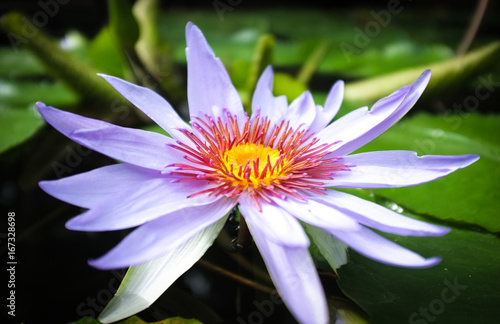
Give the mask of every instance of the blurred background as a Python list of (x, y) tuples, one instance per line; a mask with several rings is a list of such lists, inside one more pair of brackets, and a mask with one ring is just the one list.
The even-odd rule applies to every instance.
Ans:
[[(388, 237), (427, 256), (441, 255), (445, 261), (434, 269), (420, 270), (401, 269), (378, 264), (350, 251), (350, 262), (335, 273), (312, 247), (329, 300), (332, 316), (347, 316), (344, 323), (430, 323), (493, 323), (499, 316), (500, 287), (497, 281), (500, 268), (498, 215), (500, 143), (499, 94), (500, 13), (498, 1), (390, 1), (286, 2), (232, 0), (200, 1), (124, 1), (70, 0), (8, 1), (0, 2), (0, 206), (0, 235), (2, 260), (7, 260), (7, 212), (16, 213), (16, 317), (8, 316), (4, 305), (1, 313), (9, 323), (93, 323), (84, 316), (96, 318), (115, 292), (126, 270), (100, 271), (88, 266), (87, 260), (104, 254), (129, 232), (125, 231), (102, 233), (71, 232), (63, 224), (83, 210), (56, 200), (40, 190), (37, 182), (78, 174), (116, 161), (74, 144), (46, 125), (34, 109), (35, 101), (124, 126), (161, 131), (97, 76), (97, 72), (107, 73), (153, 89), (169, 100), (182, 117), (187, 117), (184, 25), (190, 20), (200, 27), (217, 55), (222, 59), (247, 108), (259, 73), (270, 63), (276, 72), (275, 94), (285, 94), (290, 101), (309, 88), (318, 104), (323, 104), (328, 91), (338, 78), (347, 82), (345, 98), (340, 115), (373, 102), (415, 79), (424, 69), (431, 68), (434, 75), (425, 94), (402, 123), (365, 149), (411, 149), (423, 154), (481, 154), (481, 163), (439, 182), (415, 189), (359, 191), (355, 193), (410, 216), (454, 228), (452, 235), (423, 242), (410, 238)], [(150, 323), (174, 316), (198, 319), (205, 323), (296, 323), (283, 305), (275, 302), (270, 312), (258, 306), (269, 300), (273, 289), (255, 247), (237, 251), (231, 242), (237, 234), (237, 220), (232, 220), (205, 257), (174, 284), (160, 299), (139, 316)], [(446, 282), (460, 282), (469, 287), (452, 303), (436, 303)], [(430, 308), (429, 318), (419, 312), (421, 306)], [(2, 283), (1, 294), (9, 294), (8, 288)], [(253, 284), (244, 283), (242, 278), (249, 278)]]

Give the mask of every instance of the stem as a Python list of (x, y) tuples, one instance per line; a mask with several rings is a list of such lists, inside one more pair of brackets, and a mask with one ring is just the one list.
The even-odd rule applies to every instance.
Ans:
[(245, 109), (248, 115), (251, 115), (251, 109), (250, 105), (251, 97), (256, 87), (256, 85), (261, 74), (267, 66), (271, 64), (272, 56), (275, 44), (275, 40), (273, 36), (268, 34), (265, 34), (260, 37), (257, 42), (254, 56), (251, 65), (247, 81), (247, 87), (249, 95), (247, 99), (244, 103)]
[(466, 53), (472, 42), (482, 21), (486, 9), (488, 4), (488, 0), (479, 0), (476, 10), (470, 23), (466, 33), (463, 39), (456, 52), (456, 56), (458, 57), (462, 56)]
[(248, 247), (251, 243), (252, 242), (252, 238), (245, 220), (243, 217), (241, 217), (240, 224), (237, 241), (236, 243), (237, 247), (242, 248)]
[(73, 90), (85, 99), (91, 99), (97, 101), (112, 102), (116, 100), (121, 100), (121, 96), (105, 81), (97, 75), (95, 70), (90, 66), (73, 55), (63, 50), (57, 41), (32, 24), (28, 18), (17, 12), (11, 12), (0, 18), (0, 25), (7, 33), (11, 39), (18, 42), (12, 46), (15, 51), (19, 45), (25, 46), (34, 53), (39, 60), (47, 67), (49, 74), (63, 81)]
[(298, 81), (304, 84), (307, 84), (318, 67), (323, 60), (330, 47), (330, 42), (325, 40), (318, 44), (311, 55), (298, 73), (297, 78)]
[(231, 272), (227, 270), (202, 259), (200, 259), (197, 263), (208, 269), (225, 276), (247, 286), (251, 287), (256, 290), (259, 290), (263, 292), (271, 294), (275, 292), (275, 289), (262, 285), (256, 282), (244, 277)]

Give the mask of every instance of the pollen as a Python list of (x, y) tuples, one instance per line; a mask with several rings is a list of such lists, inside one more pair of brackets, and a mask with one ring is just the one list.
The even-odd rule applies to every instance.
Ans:
[(229, 170), (233, 186), (241, 186), (245, 187), (252, 186), (257, 189), (261, 184), (269, 186), (279, 178), (288, 175), (281, 172), (287, 161), (283, 159), (281, 153), (278, 149), (274, 149), (268, 146), (266, 147), (261, 144), (251, 144), (241, 144), (236, 146), (225, 152), (223, 160), (226, 170)]
[(260, 210), (259, 199), (271, 202), (272, 196), (284, 199), (289, 195), (302, 200), (306, 191), (324, 193), (325, 189), (322, 181), (332, 179), (337, 171), (348, 171), (348, 167), (342, 163), (342, 159), (330, 155), (331, 151), (336, 142), (329, 144), (319, 144), (313, 133), (303, 127), (293, 128), (284, 120), (273, 125), (267, 117), (262, 118), (258, 112), (251, 120), (247, 115), (241, 123), (225, 109), (222, 116), (215, 118), (207, 115), (192, 118), (192, 130), (179, 129), (192, 143), (180, 141), (172, 147), (186, 154), (184, 163), (177, 163), (167, 166), (175, 169), (169, 174), (181, 176), (180, 181), (207, 181), (214, 185), (209, 189), (198, 192), (190, 196), (203, 194), (216, 195), (224, 195), (228, 197), (236, 197), (245, 192), (250, 193)]

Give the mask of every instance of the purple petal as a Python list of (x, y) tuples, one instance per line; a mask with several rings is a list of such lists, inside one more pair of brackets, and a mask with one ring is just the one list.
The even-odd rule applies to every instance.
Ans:
[(426, 259), (416, 253), (405, 248), (381, 236), (366, 228), (362, 227), (356, 231), (336, 231), (333, 235), (353, 249), (367, 257), (386, 264), (405, 267), (422, 268), (432, 267), (440, 262), (442, 258), (436, 257)]
[(46, 121), (60, 132), (66, 136), (69, 137), (72, 132), (79, 129), (94, 129), (103, 128), (109, 126), (110, 124), (106, 122), (94, 119), (81, 116), (65, 111), (60, 110), (50, 106), (46, 106), (43, 102), (37, 102), (36, 105), (38, 110), (41, 115)]
[(176, 129), (192, 129), (189, 125), (185, 123), (173, 109), (169, 103), (159, 95), (150, 89), (132, 84), (119, 78), (102, 74), (98, 74), (113, 86), (116, 90), (133, 104), (141, 110), (166, 131), (175, 138), (179, 139), (184, 138), (184, 135)]
[(213, 109), (214, 106), (220, 109), (226, 108), (233, 116), (235, 115), (241, 124), (244, 120), (244, 110), (238, 93), (233, 85), (225, 68), (220, 59), (216, 57), (199, 28), (192, 23), (188, 23), (186, 27), (186, 34), (187, 46), (186, 50), (188, 77), (188, 102), (191, 115), (198, 116), (202, 113), (213, 117)]
[(424, 236), (440, 236), (449, 232), (449, 229), (410, 218), (397, 213), (377, 204), (357, 197), (349, 194), (332, 190), (328, 190), (327, 195), (317, 195), (315, 199), (327, 204), (359, 222), (367, 226), (386, 232), (401, 235)]
[(461, 155), (451, 156), (429, 155), (419, 157), (416, 152), (408, 151), (376, 151), (350, 155), (343, 158), (343, 163), (354, 166), (350, 168), (350, 171), (342, 171), (335, 173), (333, 180), (324, 181), (325, 186), (331, 186), (341, 188), (384, 188), (416, 185), (434, 180), (449, 174), (461, 168), (465, 167), (478, 160), (478, 155)]
[(317, 110), (315, 119), (311, 126), (310, 125), (310, 130), (314, 132), (318, 132), (327, 126), (337, 113), (340, 108), (343, 99), (344, 93), (344, 83), (342, 80), (338, 80), (332, 87), (327, 97), (324, 108), (318, 105), (316, 109)]
[(382, 122), (392, 114), (402, 102), (409, 89), (409, 85), (398, 90), (389, 96), (382, 99), (375, 103), (371, 110), (366, 107), (357, 109), (343, 116), (329, 125), (316, 135), (326, 143), (341, 141), (335, 148), (334, 155), (345, 155), (350, 153), (350, 143), (354, 141), (359, 137)]
[(329, 232), (340, 229), (347, 230), (358, 230), (361, 226), (357, 222), (340, 212), (336, 209), (324, 204), (311, 199), (304, 202), (300, 202), (294, 199), (290, 198), (285, 200), (278, 199), (274, 199), (274, 202), (284, 209), (290, 214), (309, 224), (322, 228)]
[(141, 226), (132, 232), (115, 247), (106, 254), (98, 259), (89, 261), (89, 264), (100, 269), (112, 269), (123, 268), (135, 265), (152, 260), (176, 248), (191, 237), (205, 228), (223, 217), (230, 212), (236, 203), (235, 199), (223, 198), (211, 204), (195, 207), (190, 207), (175, 211), (160, 218), (151, 221)]
[(346, 155), (352, 152), (377, 137), (405, 115), (418, 99), (424, 90), (430, 78), (430, 70), (426, 70), (413, 84), (401, 88), (397, 90), (389, 96), (381, 99), (374, 104), (370, 111), (365, 108), (361, 108), (350, 113), (337, 120), (322, 131), (318, 133), (318, 137), (322, 138), (325, 142), (330, 143), (340, 141), (342, 142), (335, 147), (333, 154), (337, 156)]
[[(426, 70), (412, 83), (403, 101), (391, 115), (382, 122), (371, 129), (367, 132), (350, 143), (349, 153), (361, 147), (375, 138), (384, 132), (403, 117), (413, 106), (420, 97), (429, 82), (431, 75), (431, 70)], [(376, 103), (372, 109), (375, 109)]]
[(309, 91), (306, 91), (303, 93), (292, 102), (288, 108), (286, 115), (283, 116), (283, 118), (290, 121), (290, 125), (295, 129), (302, 125), (307, 129), (312, 124), (316, 116), (316, 108), (313, 97)]
[(115, 159), (142, 167), (159, 170), (163, 170), (166, 165), (185, 160), (180, 152), (168, 146), (176, 143), (173, 139), (157, 133), (136, 129), (121, 127), (112, 124), (97, 120), (80, 116), (75, 114), (44, 105), (38, 101), (37, 106), (40, 113), (45, 120), (60, 132), (74, 141), (82, 145)]
[(245, 194), (242, 194), (239, 199), (239, 209), (247, 223), (251, 223), (254, 228), (256, 228), (276, 244), (294, 247), (309, 247), (309, 240), (302, 227), (298, 221), (292, 216), (279, 207), (262, 201), (260, 204), (262, 211), (258, 210), (256, 205), (252, 198)]
[(261, 75), (257, 83), (252, 100), (252, 111), (254, 115), (259, 110), (262, 116), (268, 116), (271, 121), (275, 123), (278, 122), (288, 109), (288, 105), (286, 96), (275, 97), (272, 92), (273, 88), (273, 70), (269, 65)]
[(130, 164), (123, 163), (102, 167), (91, 171), (52, 181), (42, 181), (38, 184), (47, 193), (58, 199), (77, 206), (85, 208), (91, 208), (110, 199), (121, 191), (125, 187), (132, 185), (137, 186), (142, 182), (161, 177), (160, 172), (138, 167)]
[(281, 297), (289, 310), (300, 323), (328, 323), (329, 319), (327, 306), (322, 285), (307, 248), (303, 247), (291, 247), (275, 244), (272, 240), (268, 240), (268, 236), (252, 223), (248, 223), (250, 231), (263, 258), (269, 273)]
[(188, 198), (188, 196), (207, 189), (213, 186), (204, 181), (189, 181), (172, 183), (169, 179), (159, 178), (140, 183), (140, 185), (133, 185), (125, 188), (110, 201), (106, 201), (99, 205), (94, 207), (88, 211), (73, 218), (65, 224), (68, 229), (83, 231), (105, 231), (122, 229), (137, 226), (156, 218), (184, 208), (201, 206), (209, 204), (221, 198), (203, 194)]

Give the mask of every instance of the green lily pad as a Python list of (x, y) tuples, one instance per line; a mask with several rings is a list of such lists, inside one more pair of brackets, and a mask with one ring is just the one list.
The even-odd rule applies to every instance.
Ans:
[(385, 265), (366, 258), (350, 250), (350, 262), (339, 269), (338, 273), (340, 277), (339, 284), (344, 293), (358, 303), (370, 316), (370, 323), (376, 324), (399, 323), (421, 324), (426, 323), (452, 323), (456, 324), (467, 323), (494, 323), (500, 316), (500, 310), (497, 306), (500, 302), (500, 283), (497, 279), (500, 272), (500, 254), (491, 252), (500, 250), (500, 239), (494, 235), (453, 228), (452, 232), (442, 237), (425, 238), (419, 237), (402, 237), (394, 235), (384, 235), (396, 242), (427, 257), (439, 255), (443, 260), (439, 265), (426, 269), (409, 269)]
[(459, 323), (493, 323), (499, 318), (500, 284), (496, 278), (500, 270), (500, 254), (492, 252), (500, 250), (500, 240), (498, 236), (484, 231), (498, 232), (499, 226), (498, 221), (497, 204), (500, 187), (497, 182), (500, 173), (497, 168), (500, 156), (498, 128), (500, 124), (500, 116), (484, 116), (471, 114), (435, 116), (422, 114), (407, 118), (365, 146), (360, 151), (399, 149), (416, 151), (420, 154), (480, 154), (480, 160), (471, 166), (438, 180), (414, 187), (372, 190), (368, 191), (375, 195), (376, 201), (387, 207), (407, 208), (403, 215), (448, 226), (453, 230), (445, 236), (428, 238), (399, 236), (381, 233), (391, 240), (426, 257), (439, 256), (444, 260), (436, 266), (426, 269), (409, 269), (385, 265), (369, 259), (349, 249), (349, 262), (336, 271), (340, 277), (339, 284), (344, 293), (364, 309), (370, 316), (370, 323)]
[[(205, 11), (190, 10), (186, 11), (176, 11), (174, 15), (166, 12), (166, 18), (159, 20), (160, 31), (164, 31), (163, 38), (176, 45), (175, 57), (177, 62), (185, 62), (184, 46), (184, 28), (187, 21), (193, 21), (203, 30), (215, 52), (226, 64), (241, 60), (251, 60), (251, 54), (259, 35), (268, 33), (274, 35), (277, 40), (273, 60), (273, 66), (280, 67), (300, 66), (304, 64), (319, 42), (327, 41), (333, 44), (318, 68), (318, 72), (341, 74), (353, 77), (363, 77), (383, 74), (414, 66), (445, 60), (453, 56), (453, 51), (449, 44), (455, 44), (462, 36), (442, 26), (437, 27), (427, 21), (426, 25), (410, 23), (412, 19), (392, 18), (390, 28), (382, 28), (377, 37), (368, 37), (367, 44), (362, 46), (355, 44), (356, 32), (354, 28), (358, 27), (363, 29), (366, 22), (374, 19), (368, 10), (349, 11), (341, 10), (326, 13), (318, 10), (303, 10), (297, 11), (282, 9), (240, 10), (239, 6), (229, 7), (233, 10), (219, 12), (215, 9), (213, 15), (207, 15)], [(349, 44), (354, 50), (352, 55), (343, 50), (341, 44)]]
[(122, 78), (129, 76), (129, 70), (125, 56), (118, 46), (118, 41), (112, 32), (110, 26), (103, 28), (91, 42), (88, 49), (89, 59), (95, 69), (100, 73), (104, 73)]
[(0, 103), (11, 106), (22, 107), (30, 106), (37, 101), (41, 101), (57, 107), (62, 106), (70, 106), (76, 104), (80, 98), (73, 92), (60, 82), (39, 82), (11, 81), (0, 78)]
[(40, 75), (45, 73), (45, 70), (41, 63), (37, 60), (33, 54), (28, 51), (24, 49), (20, 49), (16, 51), (11, 48), (7, 47), (2, 47), (0, 50), (0, 75), (3, 76), (9, 77), (25, 75)]
[(289, 103), (290, 103), (307, 89), (306, 85), (302, 83), (296, 79), (287, 74), (283, 73), (275, 73), (274, 78), (273, 92), (275, 96), (286, 95)]
[(0, 153), (1, 153), (23, 142), (32, 136), (44, 123), (41, 117), (31, 109), (10, 109), (0, 106)]
[(426, 114), (421, 114), (411, 118), (406, 118), (373, 141), (362, 147), (360, 151), (395, 150), (410, 150), (415, 151), (420, 155), (432, 154), (437, 155), (478, 154), (481, 159), (472, 165), (443, 178), (424, 184), (411, 187), (374, 190), (375, 194), (385, 197), (417, 213), (431, 216), (450, 223), (472, 226), (479, 226), (492, 232), (500, 232), (500, 224), (498, 216), (498, 202), (500, 198), (500, 171), (498, 167), (500, 159), (500, 116), (462, 115), (433, 116)]

